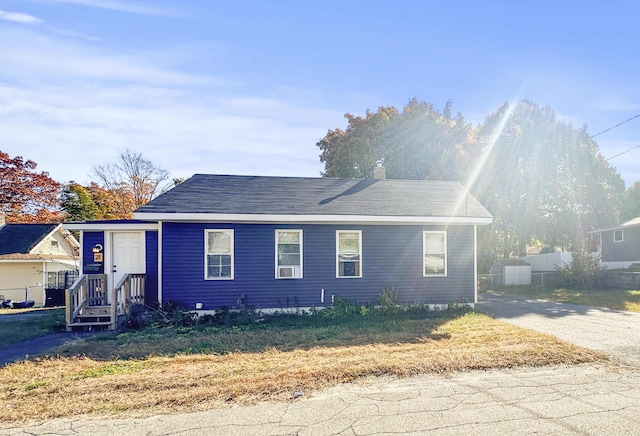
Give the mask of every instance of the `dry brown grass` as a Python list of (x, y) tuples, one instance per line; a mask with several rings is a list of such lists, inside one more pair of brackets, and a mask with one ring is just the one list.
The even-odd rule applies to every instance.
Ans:
[(260, 352), (233, 353), (220, 355), (185, 355), (129, 360), (95, 360), (87, 358), (53, 358), (17, 363), (0, 369), (0, 408), (3, 412), (4, 425), (82, 414), (104, 415), (147, 416), (162, 413), (174, 413), (215, 408), (229, 403), (248, 404), (266, 400), (288, 401), (294, 392), (301, 390), (308, 394), (323, 388), (372, 376), (393, 376), (400, 377), (428, 373), (436, 374), (480, 369), (557, 364), (574, 364), (607, 360), (604, 355), (562, 342), (550, 336), (540, 334), (494, 320), (484, 315), (471, 313), (442, 324), (438, 329), (410, 342), (364, 344), (351, 346), (321, 347), (283, 351), (272, 349)]

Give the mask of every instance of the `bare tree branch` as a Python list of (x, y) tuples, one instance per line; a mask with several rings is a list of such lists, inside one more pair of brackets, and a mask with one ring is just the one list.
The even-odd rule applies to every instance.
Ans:
[(169, 179), (169, 172), (165, 169), (156, 167), (151, 161), (144, 159), (141, 153), (135, 153), (127, 149), (119, 155), (119, 159), (112, 164), (93, 166), (93, 174), (98, 182), (102, 184), (107, 190), (123, 190), (127, 192), (132, 196), (134, 208), (137, 208), (145, 204), (163, 191), (164, 186)]

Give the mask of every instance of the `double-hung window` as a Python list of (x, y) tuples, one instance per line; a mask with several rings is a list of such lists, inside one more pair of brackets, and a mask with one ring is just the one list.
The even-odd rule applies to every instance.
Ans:
[(447, 276), (447, 235), (445, 231), (423, 231), (423, 270), (424, 276)]
[(275, 273), (277, 279), (292, 278), (302, 278), (302, 257), (303, 253), (302, 246), (302, 230), (275, 230), (276, 248), (276, 269)]
[(205, 232), (205, 279), (218, 280), (230, 280), (234, 278), (234, 230), (230, 229), (218, 230), (213, 230), (207, 229)]
[(359, 230), (338, 230), (336, 233), (336, 258), (337, 278), (352, 277), (362, 277), (362, 232)]

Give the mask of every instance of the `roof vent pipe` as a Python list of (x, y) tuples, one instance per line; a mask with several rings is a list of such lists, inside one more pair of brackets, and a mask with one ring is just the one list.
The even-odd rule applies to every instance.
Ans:
[(373, 169), (373, 178), (376, 179), (386, 179), (386, 171), (384, 165), (384, 161), (379, 159), (376, 163), (376, 165)]

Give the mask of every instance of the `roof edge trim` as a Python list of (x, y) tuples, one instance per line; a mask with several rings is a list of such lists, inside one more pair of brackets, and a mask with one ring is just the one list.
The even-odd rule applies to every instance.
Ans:
[(330, 223), (401, 224), (474, 224), (483, 225), (492, 223), (492, 217), (447, 217), (383, 216), (355, 215), (286, 215), (264, 214), (227, 214), (205, 213), (147, 213), (139, 212), (134, 214), (134, 219), (141, 219), (155, 221), (193, 221), (255, 223)]
[(144, 223), (102, 223), (98, 222), (94, 223), (90, 222), (79, 222), (77, 223), (63, 223), (62, 227), (68, 230), (85, 230), (89, 231), (93, 230), (97, 231), (104, 230), (102, 231), (118, 230), (116, 231), (125, 230), (158, 230), (158, 222)]

